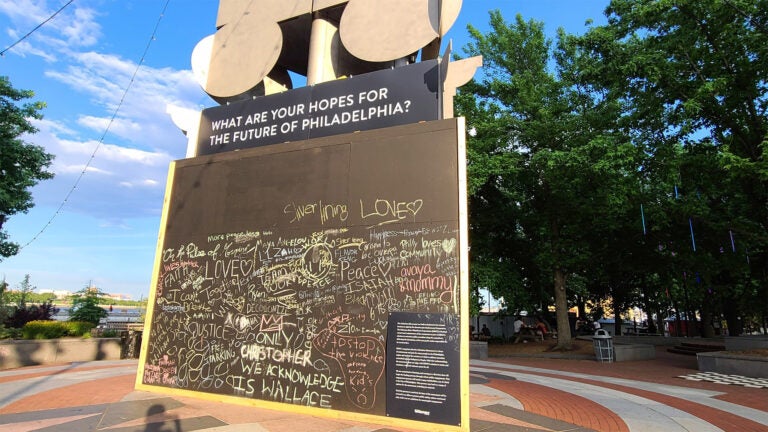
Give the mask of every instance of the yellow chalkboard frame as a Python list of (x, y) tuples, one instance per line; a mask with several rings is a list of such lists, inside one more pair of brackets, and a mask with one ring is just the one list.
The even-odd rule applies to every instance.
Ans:
[[(147, 359), (148, 347), (152, 330), (151, 324), (145, 325), (138, 371), (135, 384), (137, 390), (223, 402), (247, 406), (272, 409), (304, 415), (320, 416), (328, 418), (379, 424), (387, 426), (434, 431), (469, 431), (469, 286), (468, 255), (468, 217), (466, 187), (466, 167), (465, 124), (463, 118), (450, 119), (317, 139), (298, 143), (290, 143), (254, 149), (260, 152), (271, 152), (292, 151), (368, 138), (402, 136), (450, 131), (455, 138), (455, 148), (458, 185), (456, 198), (459, 227), (458, 250), (459, 260), (460, 334), (460, 351), (461, 363), (459, 369), (461, 422), (459, 426), (446, 425), (338, 410), (310, 407), (246, 398), (144, 384), (142, 380)], [(171, 199), (176, 192), (175, 177), (177, 162), (171, 162), (168, 175), (150, 294), (148, 300), (147, 323), (151, 323), (156, 302), (156, 294), (162, 262), (161, 257), (171, 210)], [(233, 156), (227, 153), (205, 157), (211, 163)]]

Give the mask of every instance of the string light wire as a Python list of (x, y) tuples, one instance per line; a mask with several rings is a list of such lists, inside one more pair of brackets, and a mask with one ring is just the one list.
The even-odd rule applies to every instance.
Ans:
[(51, 225), (67, 203), (69, 199), (77, 188), (80, 182), (90, 167), (97, 153), (103, 144), (106, 136), (115, 120), (128, 94), (134, 83), (139, 71), (145, 60), (153, 41), (155, 40), (158, 29), (171, 0), (166, 0), (161, 13), (156, 23), (142, 55), (121, 97), (119, 102), (115, 108), (105, 129), (95, 147), (89, 159), (81, 172), (57, 209), (48, 221), (38, 233), (34, 235), (32, 239), (18, 249), (20, 251), (28, 246), (38, 239), (47, 229)]

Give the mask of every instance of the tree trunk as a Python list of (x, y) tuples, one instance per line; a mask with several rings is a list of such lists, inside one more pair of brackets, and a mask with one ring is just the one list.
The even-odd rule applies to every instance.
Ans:
[(653, 317), (656, 313), (655, 307), (656, 309), (657, 304), (652, 305), (651, 297), (649, 296), (649, 292), (647, 280), (643, 275), (642, 282), (642, 292), (644, 301), (643, 302), (643, 309), (647, 317), (646, 321), (647, 329), (648, 334), (656, 334), (656, 324), (654, 321)]
[(623, 297), (623, 291), (620, 291), (623, 287), (619, 285), (613, 285), (611, 291), (613, 300), (614, 324), (614, 336), (622, 336), (622, 331), (623, 321), (621, 316), (621, 312), (625, 310), (624, 305), (625, 305), (625, 301)]
[(562, 350), (569, 350), (572, 346), (570, 324), (568, 317), (568, 307), (566, 289), (566, 274), (561, 264), (559, 244), (559, 225), (557, 219), (550, 219), (552, 237), (550, 244), (553, 259), (554, 279), (555, 300), (556, 318), (558, 330), (558, 340), (555, 349)]
[(570, 323), (568, 317), (568, 310), (566, 288), (565, 284), (566, 280), (566, 276), (562, 269), (556, 268), (554, 272), (555, 302), (558, 338), (556, 349), (571, 349), (571, 338)]
[(723, 307), (722, 307), (725, 320), (726, 320), (728, 331), (728, 335), (733, 336), (737, 336), (741, 334), (741, 324), (739, 320), (738, 307), (735, 303), (732, 298), (726, 298), (723, 302)]
[(713, 316), (710, 304), (710, 300), (705, 293), (705, 298), (703, 301), (701, 311), (701, 330), (700, 335), (705, 338), (710, 338), (714, 337), (714, 327), (712, 326)]

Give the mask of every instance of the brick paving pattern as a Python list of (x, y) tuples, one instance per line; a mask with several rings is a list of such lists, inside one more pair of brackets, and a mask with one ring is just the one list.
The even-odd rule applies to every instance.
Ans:
[[(602, 363), (591, 360), (577, 360), (542, 358), (507, 358), (471, 362), (471, 430), (487, 432), (562, 431), (580, 432), (713, 431), (768, 431), (768, 389), (703, 380), (699, 381), (680, 378), (697, 374), (695, 361), (659, 351), (656, 359), (636, 362)], [(401, 431), (393, 428), (342, 420), (305, 416), (277, 411), (133, 391), (137, 361), (117, 361), (25, 368), (0, 372), (0, 432), (46, 431), (69, 432), (108, 430), (114, 432), (153, 430), (169, 430), (225, 432), (256, 431), (326, 431), (330, 432)]]

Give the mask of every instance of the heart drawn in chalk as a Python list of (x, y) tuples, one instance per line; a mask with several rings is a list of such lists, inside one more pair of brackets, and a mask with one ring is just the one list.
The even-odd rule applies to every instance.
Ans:
[(458, 241), (454, 238), (450, 239), (447, 239), (443, 240), (442, 244), (442, 248), (445, 253), (447, 254), (451, 254), (455, 248)]
[(418, 199), (406, 204), (406, 208), (415, 216), (421, 209), (423, 206), (423, 200), (421, 199)]
[(249, 260), (241, 260), (240, 263), (241, 267), (241, 271), (243, 275), (251, 275), (254, 273), (255, 269), (255, 260), (251, 259)]
[(385, 262), (377, 264), (379, 271), (382, 275), (384, 278), (388, 275), (392, 268), (392, 262), (390, 261), (385, 261)]

